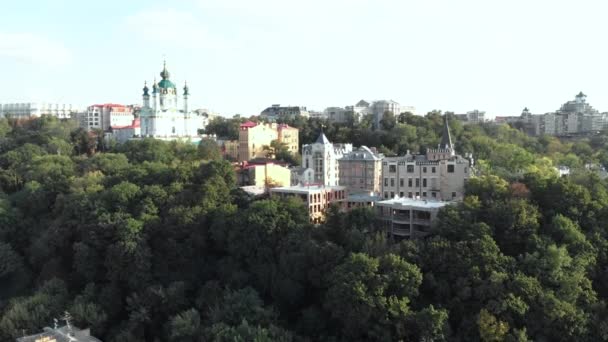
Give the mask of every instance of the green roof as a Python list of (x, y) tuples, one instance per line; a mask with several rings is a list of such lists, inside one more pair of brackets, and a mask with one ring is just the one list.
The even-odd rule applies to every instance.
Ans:
[(171, 81), (167, 79), (162, 79), (158, 84), (159, 87), (162, 88), (176, 88), (175, 84), (171, 82)]

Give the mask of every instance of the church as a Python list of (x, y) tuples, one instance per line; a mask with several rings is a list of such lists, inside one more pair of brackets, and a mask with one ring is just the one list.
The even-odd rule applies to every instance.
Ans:
[(182, 97), (182, 101), (181, 109), (178, 105), (178, 93), (176, 85), (170, 79), (170, 75), (165, 62), (162, 70), (160, 74), (161, 80), (157, 83), (155, 78), (152, 88), (152, 92), (151, 96), (146, 82), (143, 89), (143, 104), (140, 114), (141, 136), (165, 140), (188, 139), (195, 141), (200, 140), (199, 129), (204, 129), (206, 118), (195, 112), (189, 110), (188, 105), (189, 89), (186, 83), (184, 84)]

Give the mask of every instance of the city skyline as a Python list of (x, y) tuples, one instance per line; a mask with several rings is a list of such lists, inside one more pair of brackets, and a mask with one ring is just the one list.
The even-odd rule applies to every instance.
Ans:
[[(22, 3), (14, 2), (4, 5), (0, 30), (0, 62), (4, 67), (4, 81), (0, 86), (3, 102), (47, 101), (73, 103), (83, 107), (95, 103), (140, 104), (144, 80), (150, 85), (161, 70), (164, 58), (178, 88), (187, 80), (191, 91), (191, 108), (207, 108), (227, 116), (235, 114), (256, 115), (270, 104), (299, 105), (321, 111), (326, 107), (351, 105), (360, 100), (392, 99), (403, 105), (412, 105), (422, 114), (434, 109), (463, 112), (475, 109), (484, 110), (490, 115), (518, 115), (525, 106), (535, 113), (553, 112), (580, 91), (588, 95), (588, 101), (602, 112), (608, 111), (607, 87), (602, 81), (608, 74), (601, 64), (608, 52), (601, 44), (602, 34), (607, 28), (601, 17), (608, 6), (599, 1), (568, 2), (564, 1), (511, 2), (507, 4), (488, 4), (482, 1), (463, 1), (456, 4), (448, 1), (418, 2), (344, 0), (296, 2), (269, 0), (252, 3), (245, 1), (205, 1), (183, 0), (167, 5), (159, 1), (106, 2), (102, 4), (57, 0)], [(578, 10), (585, 15), (572, 15)]]

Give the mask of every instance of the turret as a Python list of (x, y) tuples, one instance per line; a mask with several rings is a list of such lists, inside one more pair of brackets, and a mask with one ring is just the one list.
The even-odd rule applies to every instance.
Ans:
[(155, 77), (153, 85), (153, 91), (152, 95), (153, 99), (153, 110), (156, 111), (159, 109), (159, 92), (158, 85)]
[(145, 107), (149, 107), (150, 105), (149, 99), (150, 101), (149, 89), (147, 86), (147, 82), (144, 83), (143, 94), (143, 106)]
[(189, 89), (186, 81), (184, 84), (183, 93), (184, 108), (184, 112), (187, 116), (188, 114), (188, 103)]

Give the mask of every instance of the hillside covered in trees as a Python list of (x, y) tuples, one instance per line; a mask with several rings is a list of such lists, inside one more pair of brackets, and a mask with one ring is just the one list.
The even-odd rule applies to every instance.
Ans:
[[(480, 176), (469, 181), (465, 201), (442, 210), (431, 238), (397, 242), (388, 240), (375, 223), (374, 211), (361, 208), (345, 214), (333, 209), (324, 225), (311, 226), (304, 205), (296, 199), (281, 202), (270, 199), (252, 200), (236, 187), (232, 166), (205, 148), (186, 143), (141, 140), (103, 149), (98, 138), (77, 128), (71, 123), (45, 117), (25, 122), (0, 121), (0, 341), (39, 331), (68, 309), (78, 327), (91, 327), (92, 334), (105, 341), (533, 341), (608, 341), (608, 183), (586, 165), (607, 165), (608, 139), (605, 135), (569, 142), (550, 137), (531, 138), (508, 126), (472, 125), (464, 127), (452, 119), (451, 126), (458, 153), (474, 153)], [(435, 111), (424, 117), (403, 114), (383, 121), (383, 131), (372, 131), (365, 121), (338, 126), (317, 120), (289, 122), (300, 129), (302, 143), (312, 142), (323, 124), (329, 140), (377, 147), (390, 156), (438, 144), (442, 117)], [(239, 118), (215, 120), (209, 129), (233, 134)], [(554, 168), (565, 164), (573, 169), (570, 177), (559, 178)]]

